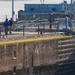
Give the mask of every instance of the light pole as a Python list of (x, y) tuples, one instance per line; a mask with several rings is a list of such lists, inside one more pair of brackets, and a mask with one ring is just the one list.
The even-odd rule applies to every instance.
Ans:
[(12, 19), (14, 22), (14, 0), (12, 0)]

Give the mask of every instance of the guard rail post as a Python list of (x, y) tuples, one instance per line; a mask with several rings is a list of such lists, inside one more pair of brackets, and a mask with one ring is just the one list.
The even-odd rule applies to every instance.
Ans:
[(25, 30), (25, 25), (23, 25), (23, 36), (24, 38)]
[(57, 32), (59, 32), (59, 20), (57, 23)]
[(0, 39), (1, 37), (1, 26), (0, 28)]
[(38, 36), (39, 34), (39, 23), (38, 25)]
[(45, 35), (45, 24), (43, 24), (43, 29)]

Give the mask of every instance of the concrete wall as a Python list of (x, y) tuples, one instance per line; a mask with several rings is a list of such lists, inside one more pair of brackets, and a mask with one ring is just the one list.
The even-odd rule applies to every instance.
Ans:
[[(25, 68), (25, 69), (34, 67), (41, 66), (46, 65), (44, 66), (56, 64), (57, 60), (57, 51), (58, 43), (57, 45), (58, 41), (46, 41), (44, 42), (30, 43), (19, 44), (13, 45), (8, 45), (0, 46), (0, 72), (8, 72), (9, 70), (9, 73), (7, 73), (7, 75), (11, 74), (9, 75), (13, 74), (13, 69), (15, 65), (17, 70), (17, 72), (20, 68), (20, 71)], [(15, 60), (14, 57), (14, 51), (18, 52), (17, 53), (17, 56)], [(18, 72), (16, 73), (18, 74)]]
[[(0, 46), (0, 75), (12, 75), (14, 74), (13, 70), (14, 72), (14, 67), (16, 67), (16, 75), (33, 75), (31, 74), (38, 75), (75, 75), (75, 39), (67, 39), (67, 38), (63, 40), (62, 39), (60, 40), (55, 40), (51, 41), (51, 40), (46, 41), (48, 40), (36, 42), (31, 42), (18, 44), (17, 42), (17, 44), (13, 44)], [(12, 58), (14, 57), (14, 52), (15, 50), (17, 54), (16, 59)]]
[[(22, 69), (23, 67), (23, 63), (22, 65), (23, 61), (23, 45), (21, 44), (18, 45), (18, 44), (14, 45), (8, 45), (0, 46), (0, 72), (2, 72), (13, 71), (14, 66), (18, 67), (16, 68), (18, 69)], [(14, 57), (14, 51), (18, 52), (17, 53), (17, 56), (15, 60)]]

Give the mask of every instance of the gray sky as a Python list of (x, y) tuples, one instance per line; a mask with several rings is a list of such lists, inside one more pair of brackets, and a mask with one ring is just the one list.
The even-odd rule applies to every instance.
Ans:
[[(44, 1), (45, 2), (43, 3), (51, 4), (57, 4), (63, 2), (63, 0), (45, 0)], [(16, 1), (25, 1), (27, 3), (40, 3), (40, 1), (43, 1), (43, 0), (13, 0)], [(0, 0), (1, 1), (13, 1), (11, 0)], [(64, 0), (67, 1), (69, 4), (71, 0)]]
[[(63, 2), (63, 0), (44, 0), (44, 4), (45, 3), (50, 4), (48, 3), (52, 4), (55, 4)], [(40, 0), (29, 0), (31, 1), (28, 0), (28, 2), (26, 0), (26, 3), (36, 3), (40, 3)], [(67, 1), (69, 4), (71, 0), (64, 0)], [(43, 1), (43, 0), (42, 0), (42, 1)]]

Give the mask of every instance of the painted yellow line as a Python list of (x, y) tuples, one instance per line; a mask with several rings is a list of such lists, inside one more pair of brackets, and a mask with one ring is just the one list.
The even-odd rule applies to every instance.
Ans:
[(71, 36), (56, 36), (54, 37), (46, 37), (42, 38), (30, 39), (18, 40), (11, 41), (5, 42), (0, 42), (0, 46), (3, 45), (18, 44), (23, 43), (38, 42), (47, 41), (58, 40), (67, 39), (71, 39), (73, 37)]

